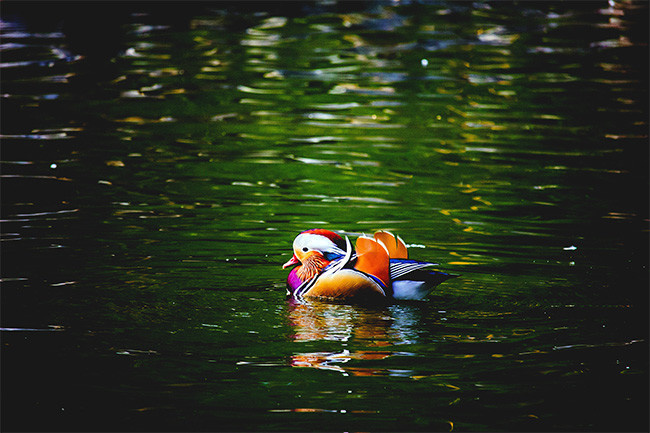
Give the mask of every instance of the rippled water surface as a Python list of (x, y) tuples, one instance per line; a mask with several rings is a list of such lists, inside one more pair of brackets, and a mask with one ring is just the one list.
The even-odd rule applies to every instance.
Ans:
[[(357, 431), (627, 431), (648, 430), (648, 2), (611, 0), (599, 2), (198, 3), (110, 4), (3, 3), (1, 27), (2, 136), (2, 430)], [(440, 263), (441, 269), (463, 275), (442, 284), (425, 302), (400, 302), (380, 307), (285, 300), (285, 269), (294, 235), (313, 226), (341, 230), (352, 236), (389, 228), (409, 243), (411, 257)]]

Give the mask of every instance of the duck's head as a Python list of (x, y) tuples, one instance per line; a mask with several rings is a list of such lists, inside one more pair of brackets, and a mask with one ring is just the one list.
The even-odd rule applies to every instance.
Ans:
[(283, 265), (283, 269), (295, 265), (300, 265), (296, 272), (302, 281), (309, 279), (316, 275), (333, 260), (346, 254), (345, 250), (346, 246), (345, 240), (339, 235), (329, 230), (321, 229), (312, 229), (301, 232), (294, 240), (293, 245), (293, 257)]

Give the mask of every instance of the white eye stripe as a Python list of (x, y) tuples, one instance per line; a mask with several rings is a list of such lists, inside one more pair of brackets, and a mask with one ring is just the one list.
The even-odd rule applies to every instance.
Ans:
[(309, 233), (302, 233), (296, 237), (293, 244), (294, 250), (298, 251), (299, 250), (306, 251), (303, 249), (312, 250), (316, 250), (322, 252), (336, 252), (341, 251), (334, 242), (325, 236)]

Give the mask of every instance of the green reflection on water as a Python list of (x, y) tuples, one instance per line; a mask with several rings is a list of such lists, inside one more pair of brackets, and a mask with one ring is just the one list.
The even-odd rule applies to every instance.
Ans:
[[(3, 11), (3, 315), (3, 414), (35, 413), (27, 422), (9, 414), (2, 421), (7, 429), (95, 430), (99, 418), (107, 430), (187, 430), (630, 430), (647, 428), (647, 329), (648, 160), (647, 133), (647, 4), (639, 2), (589, 2), (578, 4), (304, 4), (268, 6), (256, 13), (235, 5), (166, 6), (159, 10), (137, 6), (112, 7), (100, 24), (62, 5), (34, 12), (11, 2)], [(285, 262), (295, 233), (314, 226), (360, 233), (389, 228), (411, 244), (411, 257), (439, 262), (442, 268), (463, 275), (442, 285), (427, 302), (376, 307), (315, 303), (292, 305), (284, 299)], [(97, 33), (111, 36), (98, 43)]]

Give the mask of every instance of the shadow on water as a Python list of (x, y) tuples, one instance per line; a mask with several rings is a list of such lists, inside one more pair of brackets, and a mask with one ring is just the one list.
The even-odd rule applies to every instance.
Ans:
[[(175, 4), (3, 2), (0, 22), (2, 243), (2, 428), (6, 430), (358, 431), (513, 430), (636, 431), (648, 428), (648, 67), (647, 2), (638, 1), (526, 3), (494, 2), (231, 2)], [(437, 262), (442, 270), (463, 275), (440, 285), (426, 302), (369, 306), (312, 302), (291, 305), (284, 297), (285, 263), (295, 234), (313, 226), (366, 234), (382, 228), (396, 232), (409, 244), (411, 258)]]

